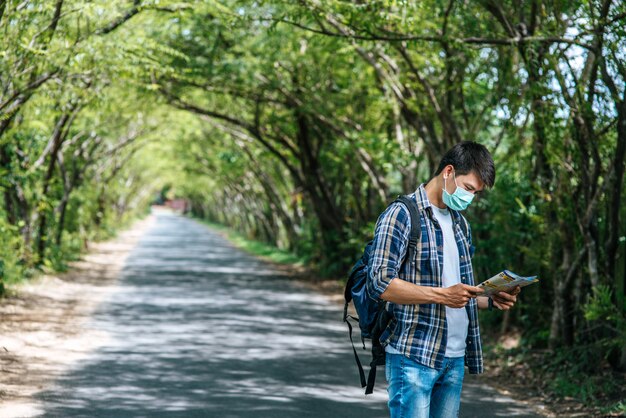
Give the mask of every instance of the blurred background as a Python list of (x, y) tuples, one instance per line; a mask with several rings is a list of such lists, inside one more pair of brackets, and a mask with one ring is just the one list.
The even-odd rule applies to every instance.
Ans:
[(540, 283), (524, 289), (520, 302), (511, 313), (484, 315), (481, 320), (489, 356), (503, 383), (524, 380), (547, 397), (578, 400), (606, 413), (626, 411), (624, 372), (626, 368), (626, 187), (626, 3), (619, 1), (482, 0), (478, 1), (326, 0), (263, 1), (75, 0), (0, 0), (0, 290), (44, 271), (61, 271), (84, 251), (90, 241), (105, 239), (147, 213), (151, 204), (165, 205), (235, 233), (284, 261), (302, 264), (321, 278), (342, 279), (372, 235), (377, 216), (397, 194), (410, 193), (431, 177), (444, 151), (463, 139), (482, 143), (493, 153), (497, 170), (496, 185), (467, 210), (477, 248), (474, 265), (479, 282), (506, 268), (522, 275), (539, 275)]

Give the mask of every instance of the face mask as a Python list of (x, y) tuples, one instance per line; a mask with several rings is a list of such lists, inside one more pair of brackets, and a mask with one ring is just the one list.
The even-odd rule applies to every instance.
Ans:
[(471, 193), (460, 187), (456, 183), (455, 173), (454, 178), (456, 189), (453, 194), (449, 194), (446, 189), (446, 180), (444, 177), (443, 201), (449, 208), (457, 211), (461, 211), (466, 209), (470, 205), (475, 195)]

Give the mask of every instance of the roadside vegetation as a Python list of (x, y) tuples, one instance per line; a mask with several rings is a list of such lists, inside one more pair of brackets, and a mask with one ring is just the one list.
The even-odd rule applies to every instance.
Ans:
[(228, 227), (244, 237), (269, 245), (254, 250), (287, 262), (302, 261), (325, 277), (342, 277), (371, 237), (377, 216), (396, 195), (410, 192), (432, 175), (441, 154), (460, 139), (482, 142), (493, 152), (497, 167), (497, 185), (467, 211), (477, 249), (474, 265), (480, 280), (506, 268), (523, 275), (538, 275), (541, 282), (524, 290), (520, 305), (508, 314), (483, 316), (484, 328), (497, 329), (494, 341), (512, 331), (520, 335), (518, 348), (502, 355), (513, 363), (532, 365), (532, 375), (551, 396), (575, 398), (608, 411), (624, 409), (626, 357), (626, 186), (626, 3), (619, 1), (390, 1), (351, 2), (336, 0), (261, 1), (87, 0), (0, 0), (0, 289), (41, 271), (62, 269), (93, 240), (104, 238), (145, 212), (165, 189), (169, 197), (187, 199), (195, 217)]

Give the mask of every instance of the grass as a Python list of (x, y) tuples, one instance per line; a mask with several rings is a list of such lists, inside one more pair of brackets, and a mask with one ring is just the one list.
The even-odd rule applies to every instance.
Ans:
[(193, 218), (212, 229), (220, 233), (224, 236), (232, 243), (239, 248), (249, 253), (263, 258), (279, 264), (292, 265), (299, 267), (306, 266), (307, 262), (307, 258), (302, 256), (298, 256), (290, 252), (278, 248), (269, 244), (250, 239), (226, 226), (197, 218)]

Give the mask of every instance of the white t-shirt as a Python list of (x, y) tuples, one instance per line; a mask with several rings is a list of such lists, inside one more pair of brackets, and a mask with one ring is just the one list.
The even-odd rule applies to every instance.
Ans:
[[(442, 230), (443, 236), (443, 255), (442, 288), (450, 287), (461, 282), (460, 277), (460, 267), (459, 254), (454, 233), (452, 216), (447, 208), (443, 209), (437, 207), (433, 205), (433, 212)], [(461, 357), (465, 356), (466, 340), (468, 331), (469, 321), (466, 308), (451, 308), (446, 306), (447, 338), (447, 344), (445, 354), (446, 357)]]

